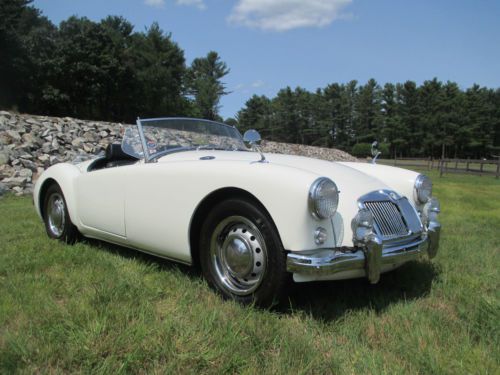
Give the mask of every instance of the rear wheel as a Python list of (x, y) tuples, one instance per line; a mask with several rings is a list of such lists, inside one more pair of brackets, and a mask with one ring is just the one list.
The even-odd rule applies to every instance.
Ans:
[(255, 303), (262, 306), (269, 306), (278, 301), (283, 297), (289, 276), (286, 270), (286, 257), (279, 238), (273, 224), (266, 214), (252, 203), (245, 200), (236, 199), (225, 201), (217, 205), (207, 217), (202, 227), (200, 242), (200, 262), (203, 273), (209, 284), (225, 297), (234, 299), (243, 303)]
[(78, 239), (78, 230), (71, 221), (64, 196), (60, 188), (57, 184), (52, 184), (47, 190), (44, 199), (44, 220), (46, 231), (49, 237), (60, 240), (67, 243), (72, 244)]

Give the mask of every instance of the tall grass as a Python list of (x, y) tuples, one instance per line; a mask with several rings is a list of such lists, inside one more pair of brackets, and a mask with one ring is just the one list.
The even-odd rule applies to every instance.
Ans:
[(69, 246), (47, 239), (41, 222), (35, 215), (30, 198), (6, 197), (0, 200), (0, 373), (167, 373), (402, 373), (500, 373), (500, 183), (492, 178), (452, 175), (440, 179), (434, 175), (435, 191), (442, 204), (441, 219), (444, 227), (440, 251), (434, 261), (412, 262), (389, 274), (383, 275), (380, 283), (372, 286), (364, 280), (357, 280), (295, 285), (290, 291), (289, 303), (271, 312), (222, 300), (208, 288), (203, 280), (191, 269), (128, 250), (94, 241), (87, 241)]

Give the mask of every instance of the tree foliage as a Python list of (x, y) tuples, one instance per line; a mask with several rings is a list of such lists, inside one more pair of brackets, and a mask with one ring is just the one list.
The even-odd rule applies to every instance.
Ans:
[(369, 145), (375, 140), (384, 145), (383, 157), (421, 156), (426, 157), (489, 157), (500, 154), (500, 89), (495, 90), (475, 85), (463, 91), (454, 81), (444, 83), (434, 78), (419, 86), (413, 81), (395, 84), (387, 83), (382, 87), (373, 79), (361, 86), (355, 80), (345, 84), (333, 83), (312, 93), (299, 87), (295, 89), (288, 87), (279, 91), (273, 99), (262, 96), (252, 96), (236, 116), (242, 131), (251, 128), (259, 129), (265, 139), (338, 148), (363, 156), (369, 156)]
[[(206, 58), (195, 59), (191, 68), (186, 67), (184, 52), (172, 39), (171, 35), (162, 31), (156, 22), (143, 32), (134, 32), (134, 26), (122, 17), (110, 16), (99, 22), (74, 16), (69, 18), (56, 27), (26, 0), (11, 0), (0, 2), (0, 76), (0, 108), (14, 108), (24, 112), (63, 116), (68, 115), (83, 118), (122, 121), (133, 121), (137, 115), (145, 117), (162, 116), (198, 116), (212, 119), (218, 116), (220, 96), (227, 94), (220, 79), (229, 72), (225, 64), (215, 52), (210, 52)], [(193, 80), (193, 72), (202, 72)], [(195, 93), (192, 99), (187, 93)]]
[[(122, 17), (110, 16), (98, 22), (72, 16), (56, 27), (33, 6), (31, 0), (0, 0), (0, 107), (24, 112), (115, 121), (133, 121), (136, 116), (150, 117), (163, 116), (191, 116), (219, 120), (220, 98), (229, 93), (222, 81), (230, 69), (215, 51), (194, 60), (187, 67), (183, 49), (155, 23), (142, 32), (135, 32), (132, 24)], [(381, 85), (372, 79), (361, 85), (355, 80), (345, 83), (332, 83), (313, 92), (300, 88), (285, 87), (273, 98), (253, 95), (233, 119), (226, 119), (227, 123), (239, 126), (241, 131), (254, 127), (270, 140), (338, 148), (362, 154), (367, 152), (367, 145), (375, 140), (384, 145), (384, 156), (487, 157), (500, 154), (500, 91), (476, 85), (463, 89), (453, 82), (442, 82), (435, 78), (418, 85), (412, 81)]]
[(229, 73), (226, 63), (221, 60), (217, 52), (211, 51), (203, 58), (198, 58), (194, 59), (186, 75), (186, 81), (187, 93), (193, 96), (196, 107), (198, 111), (198, 116), (212, 120), (218, 119), (219, 101), (222, 96), (228, 94), (221, 79)]

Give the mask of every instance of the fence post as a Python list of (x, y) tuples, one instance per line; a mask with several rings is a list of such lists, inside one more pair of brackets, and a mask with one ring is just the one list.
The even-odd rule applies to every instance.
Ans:
[(431, 170), (432, 168), (432, 164), (431, 166), (432, 160), (430, 156), (428, 159), (428, 170)]
[(496, 177), (494, 178), (499, 179), (500, 173), (500, 156), (498, 156), (497, 165), (496, 173)]
[(455, 172), (458, 172), (458, 163), (459, 159), (454, 159), (456, 160), (455, 165)]
[(483, 172), (483, 168), (484, 164), (483, 160), (480, 160), (480, 177), (482, 177)]
[(466, 167), (466, 172), (470, 171), (469, 170), (470, 157), (467, 158)]
[(441, 178), (443, 175), (443, 159), (441, 159), (440, 158), (439, 163), (440, 176)]
[(397, 160), (396, 162), (397, 157), (395, 154), (394, 159), (394, 166), (398, 165), (397, 164)]

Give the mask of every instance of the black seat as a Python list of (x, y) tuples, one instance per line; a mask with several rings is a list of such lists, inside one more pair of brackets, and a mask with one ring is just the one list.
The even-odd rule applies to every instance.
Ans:
[(127, 165), (135, 163), (139, 159), (127, 154), (123, 152), (122, 148), (120, 144), (108, 144), (105, 151), (105, 156), (97, 159), (89, 165), (88, 169), (89, 173), (91, 171), (120, 166)]
[(130, 155), (125, 153), (122, 149), (122, 148), (121, 144), (108, 144), (108, 145), (105, 151), (105, 156), (108, 161), (130, 160), (138, 160), (138, 159)]
[(106, 147), (105, 153), (106, 167), (113, 167), (117, 166), (130, 164), (135, 162), (139, 159), (137, 158), (125, 153), (122, 149), (121, 144), (108, 144), (107, 149)]

